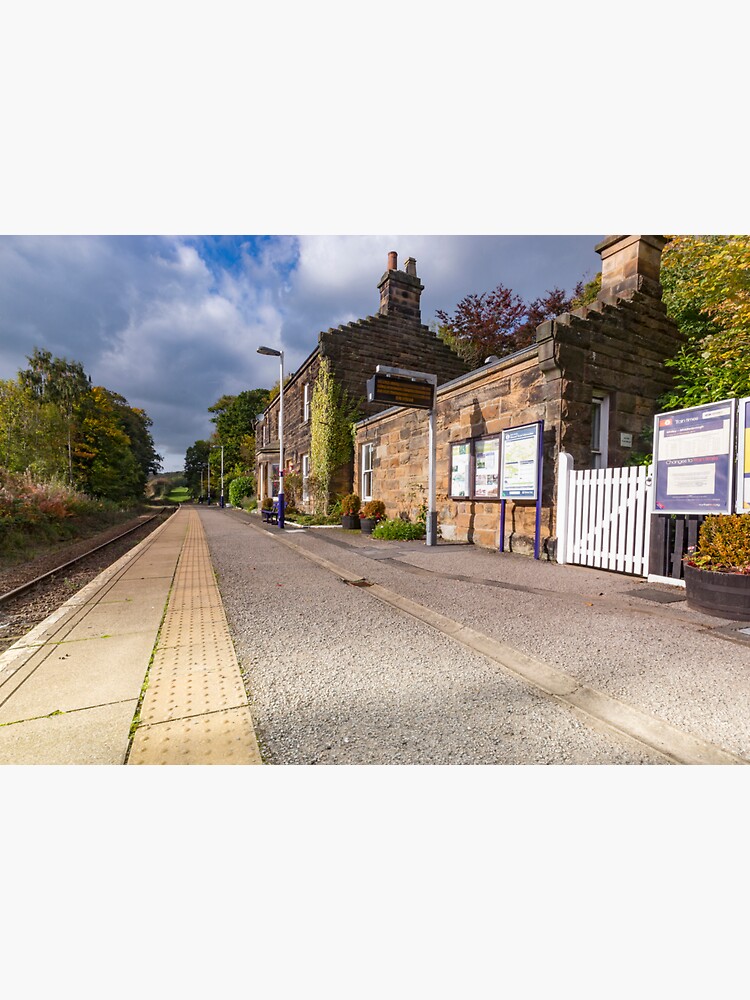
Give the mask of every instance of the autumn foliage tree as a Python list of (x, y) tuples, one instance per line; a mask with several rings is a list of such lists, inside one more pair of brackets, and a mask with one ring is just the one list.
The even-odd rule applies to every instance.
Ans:
[(46, 350), (35, 349), (27, 359), (29, 366), (19, 371), (16, 379), (0, 382), (0, 465), (11, 474), (29, 474), (38, 482), (64, 481), (72, 488), (97, 498), (117, 501), (137, 499), (143, 496), (147, 476), (160, 470), (161, 458), (156, 452), (150, 431), (151, 421), (143, 409), (131, 407), (123, 396), (104, 387), (93, 386), (81, 363), (56, 357)]
[(443, 310), (436, 310), (439, 337), (473, 368), (481, 366), (487, 357), (494, 356), (501, 358), (528, 346), (533, 342), (537, 325), (570, 309), (573, 297), (582, 291), (583, 285), (579, 282), (571, 295), (556, 286), (527, 305), (521, 297), (500, 283), (492, 292), (479, 294), (473, 293), (464, 297), (457, 305), (454, 313), (450, 314)]

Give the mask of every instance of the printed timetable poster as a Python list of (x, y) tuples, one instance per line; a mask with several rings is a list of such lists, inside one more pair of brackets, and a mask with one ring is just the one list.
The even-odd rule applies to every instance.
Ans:
[(680, 513), (693, 514), (730, 513), (732, 509), (732, 474), (735, 400), (718, 402), (657, 415), (655, 419), (654, 440), (654, 464), (655, 472), (654, 511), (660, 513)]
[(500, 495), (500, 499), (519, 499), (532, 500), (537, 499), (539, 462), (539, 441), (540, 423), (535, 423), (502, 431), (502, 449)]
[(746, 397), (739, 400), (739, 409), (737, 493), (736, 512), (741, 513), (750, 513), (750, 397)]

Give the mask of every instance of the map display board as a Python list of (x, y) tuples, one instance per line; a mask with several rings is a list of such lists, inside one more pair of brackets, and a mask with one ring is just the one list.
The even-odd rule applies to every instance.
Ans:
[(502, 431), (502, 453), (500, 483), (500, 499), (537, 500), (538, 492), (539, 466), (539, 445), (540, 423), (534, 423)]
[(750, 513), (750, 397), (746, 397), (739, 400), (738, 429), (738, 454), (736, 512), (741, 513)]
[(462, 444), (451, 445), (451, 481), (450, 496), (455, 497), (468, 497), (470, 493), (470, 485), (469, 480), (471, 451), (469, 442)]
[(498, 494), (498, 484), (500, 457), (500, 438), (477, 441), (475, 447), (475, 474), (474, 495), (478, 497), (491, 497), (496, 498)]
[(655, 473), (654, 510), (658, 513), (678, 513), (693, 514), (730, 513), (732, 509), (732, 479), (735, 400), (718, 402), (657, 415), (654, 424), (654, 465)]

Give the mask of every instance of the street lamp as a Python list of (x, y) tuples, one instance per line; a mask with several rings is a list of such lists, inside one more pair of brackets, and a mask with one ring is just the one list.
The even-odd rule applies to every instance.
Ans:
[(257, 353), (268, 356), (280, 357), (279, 412), (279, 483), (278, 506), (278, 522), (279, 528), (284, 528), (284, 461), (283, 438), (283, 402), (284, 380), (284, 352), (263, 346), (257, 349)]
[(222, 509), (225, 505), (224, 496), (224, 445), (216, 445), (211, 448), (213, 449), (220, 448), (221, 450), (221, 482), (220, 505)]
[(210, 480), (210, 464), (208, 463), (206, 464), (207, 474), (207, 505), (210, 505), (211, 501)]

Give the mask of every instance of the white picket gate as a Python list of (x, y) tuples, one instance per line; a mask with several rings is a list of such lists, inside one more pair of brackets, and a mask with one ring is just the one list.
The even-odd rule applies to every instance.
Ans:
[(559, 563), (571, 563), (648, 577), (652, 477), (650, 467), (641, 466), (575, 471), (572, 456), (564, 452), (559, 455), (557, 494), (557, 558)]

